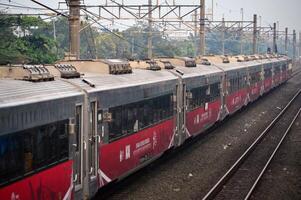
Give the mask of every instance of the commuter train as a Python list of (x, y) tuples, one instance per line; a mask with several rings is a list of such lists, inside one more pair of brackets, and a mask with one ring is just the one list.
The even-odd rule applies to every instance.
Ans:
[(200, 134), (210, 127), (289, 79), (292, 71), (291, 61), (287, 56), (273, 55), (233, 56), (212, 56), (192, 58), (160, 58), (144, 61), (130, 61), (115, 59), (97, 60), (63, 61), (54, 65), (12, 65), (0, 67), (0, 199), (81, 199), (93, 197), (98, 189), (111, 182), (117, 181), (125, 177), (156, 159), (168, 150), (182, 145), (187, 139)]

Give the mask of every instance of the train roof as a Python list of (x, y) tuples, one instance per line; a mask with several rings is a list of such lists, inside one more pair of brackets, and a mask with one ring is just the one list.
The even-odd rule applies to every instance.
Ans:
[(176, 65), (174, 70), (164, 70), (155, 71), (144, 69), (133, 69), (132, 73), (119, 75), (95, 73), (92, 71), (84, 72), (81, 78), (67, 79), (57, 78), (53, 81), (43, 82), (33, 82), (21, 80), (15, 80), (11, 78), (0, 78), (0, 108), (50, 100), (81, 95), (83, 89), (90, 93), (101, 91), (105, 91), (117, 89), (121, 90), (124, 88), (133, 88), (137, 87), (144, 88), (154, 85), (161, 87), (161, 92), (172, 90), (168, 88), (179, 78), (175, 74), (179, 75), (179, 72), (182, 72), (182, 78), (204, 77), (217, 75), (223, 71), (228, 71), (245, 68), (262, 64), (289, 60), (288, 57), (283, 56), (266, 59), (256, 60), (245, 62), (229, 62), (231, 63), (214, 62), (209, 66), (201, 64), (197, 64), (196, 67), (187, 67)]
[(211, 65), (210, 66), (198, 64), (197, 63), (196, 67), (190, 67), (176, 66), (175, 69), (183, 73), (182, 78), (187, 78), (201, 76), (220, 75), (218, 74), (222, 73), (222, 70), (215, 66)]
[(82, 78), (78, 79), (71, 79), (69, 80), (71, 83), (79, 86), (88, 92), (91, 99), (100, 99), (99, 104), (103, 109), (131, 103), (136, 102), (149, 98), (173, 93), (175, 89), (176, 83), (178, 77), (169, 72), (165, 70), (155, 71), (140, 69), (133, 69), (132, 73), (128, 74), (113, 75), (111, 74), (94, 74), (86, 73)]
[(20, 80), (6, 79), (0, 79), (0, 109), (4, 107), (8, 107), (21, 105), (50, 100), (64, 98), (68, 97), (77, 96), (81, 94), (80, 90), (66, 82), (62, 80), (57, 80), (46, 82), (33, 82)]
[(169, 81), (176, 81), (177, 77), (165, 70), (155, 71), (140, 69), (133, 69), (133, 72), (128, 74), (113, 75), (111, 74), (105, 74), (85, 73), (82, 78), (68, 80), (73, 83), (90, 92), (102, 91), (116, 89), (131, 87), (142, 85), (153, 84), (158, 84), (162, 82)]
[[(244, 61), (242, 58), (238, 63), (238, 58), (242, 56), (217, 56), (207, 56), (200, 59), (204, 59), (204, 58), (210, 62), (211, 64), (212, 65), (217, 67), (224, 71), (242, 70), (252, 67), (264, 64), (274, 63), (275, 62), (284, 61), (288, 60), (288, 57), (285, 56), (269, 57), (262, 59), (256, 59)], [(225, 58), (229, 61), (227, 62), (223, 62), (222, 58)], [(254, 58), (257, 56), (253, 56)]]

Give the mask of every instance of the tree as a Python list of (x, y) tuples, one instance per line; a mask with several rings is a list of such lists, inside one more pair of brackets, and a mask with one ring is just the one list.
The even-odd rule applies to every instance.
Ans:
[(53, 40), (46, 35), (38, 34), (40, 27), (46, 27), (48, 24), (41, 19), (36, 17), (32, 17), (10, 16), (4, 14), (6, 13), (0, 13), (0, 30), (1, 28), (0, 37), (0, 64), (15, 63), (31, 63), (35, 64), (40, 63), (53, 63), (57, 58), (53, 51), (55, 44)]

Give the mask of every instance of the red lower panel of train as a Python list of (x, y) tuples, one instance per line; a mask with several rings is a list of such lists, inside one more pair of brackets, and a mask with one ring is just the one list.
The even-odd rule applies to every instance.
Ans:
[(273, 77), (274, 83), (273, 81), (273, 86), (276, 86), (280, 84), (281, 82), (281, 72), (278, 73), (273, 76)]
[(19, 181), (0, 189), (0, 199), (27, 200), (44, 200), (71, 199), (72, 191), (73, 187), (72, 182), (72, 161), (67, 161), (50, 168)]
[(99, 178), (99, 183), (100, 187), (120, 177), (121, 176), (126, 174), (143, 164), (143, 163), (160, 154), (165, 151), (173, 145), (174, 127), (174, 119), (169, 119), (151, 127), (129, 136), (118, 140), (108, 144), (104, 144), (99, 148), (100, 154), (100, 169), (98, 170)]
[(226, 98), (226, 104), (227, 112), (231, 114), (233, 113), (248, 103), (249, 99), (248, 98), (248, 92), (246, 88), (242, 88), (244, 89), (241, 89), (228, 95)]
[(268, 92), (272, 87), (272, 77), (268, 77), (270, 78), (266, 78), (264, 81), (264, 92)]
[(284, 82), (288, 79), (288, 72), (287, 71), (283, 71), (281, 77), (282, 77), (281, 81)]
[(187, 134), (190, 136), (199, 134), (200, 133), (209, 127), (217, 121), (218, 121), (220, 112), (221, 102), (222, 101), (218, 100), (210, 103), (208, 103), (208, 106), (205, 110), (205, 107), (198, 108), (191, 111), (186, 114), (186, 125), (188, 132)]
[(249, 93), (250, 101), (253, 101), (257, 99), (261, 94), (262, 83), (261, 81), (256, 83), (255, 84), (250, 86)]

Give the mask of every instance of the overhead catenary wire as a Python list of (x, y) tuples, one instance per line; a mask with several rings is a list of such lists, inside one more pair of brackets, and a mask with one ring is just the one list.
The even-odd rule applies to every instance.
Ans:
[[(91, 12), (86, 9), (82, 9), (92, 21), (100, 26), (105, 30), (107, 31), (111, 34), (127, 42), (132, 45), (137, 46), (135, 47), (141, 48), (145, 50), (147, 49), (146, 47), (135, 44), (132, 44), (132, 42), (120, 35), (112, 31), (100, 23), (95, 19), (92, 17), (91, 16)], [(92, 16), (94, 14), (93, 12)], [(87, 14), (89, 13), (90, 15)]]
[(5, 6), (17, 8), (21, 9), (25, 9), (40, 10), (49, 10), (45, 8), (32, 7), (28, 6), (18, 5), (12, 4), (0, 3), (0, 5)]

